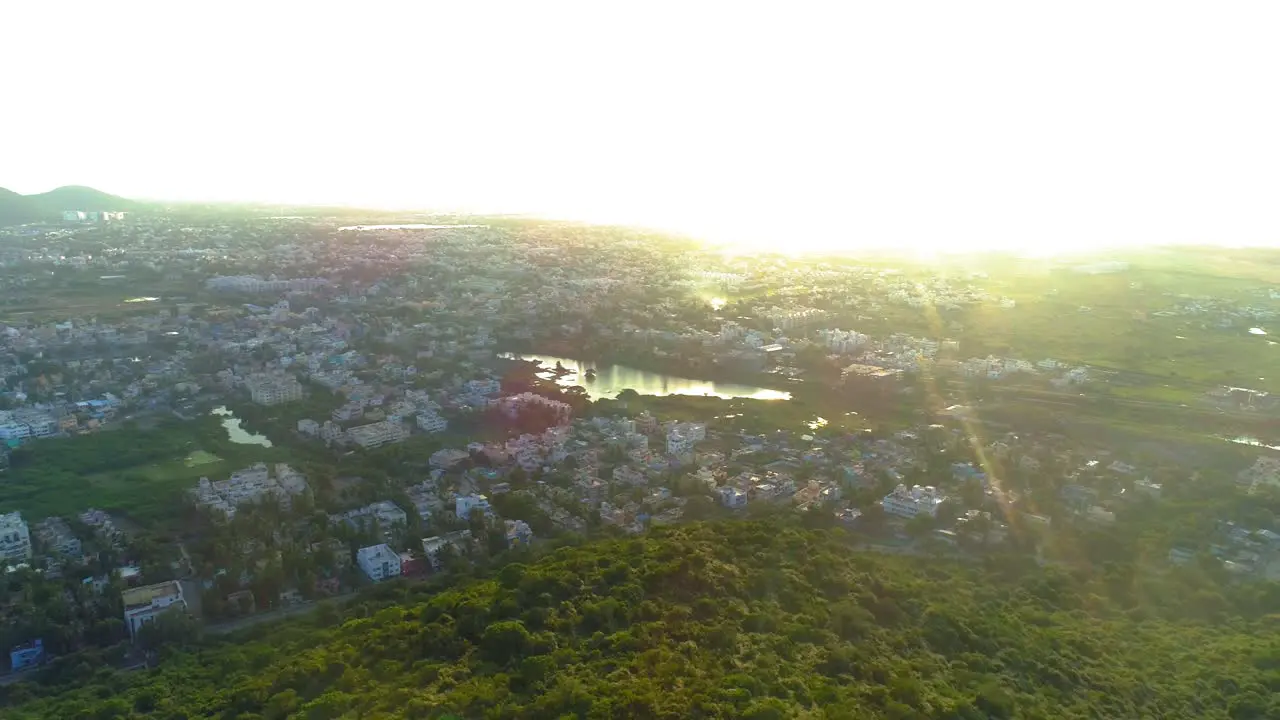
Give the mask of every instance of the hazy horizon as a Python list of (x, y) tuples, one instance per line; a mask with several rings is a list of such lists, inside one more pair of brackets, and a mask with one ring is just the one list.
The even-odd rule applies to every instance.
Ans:
[(831, 249), (890, 246), (921, 251), (999, 249), (1033, 252), (1153, 244), (1280, 245), (1280, 217), (1273, 200), (1280, 188), (1280, 102), (1268, 91), (1280, 66), (1280, 48), (1269, 38), (1280, 10), (1269, 4), (1084, 3), (1052, 8), (1015, 3), (826, 7), (803, 3), (780, 12), (655, 3), (638, 12), (575, 2), (534, 7), (499, 3), (401, 10), (375, 5), (352, 14), (295, 3), (227, 3), (202, 8), (156, 3), (106, 7), (54, 1), (6, 11), (14, 30), (0, 57), (16, 73), (6, 88), (20, 111), (5, 119), (10, 136), (0, 186), (26, 194), (74, 183), (129, 197), (417, 208), (533, 215), (661, 228), (749, 246)]

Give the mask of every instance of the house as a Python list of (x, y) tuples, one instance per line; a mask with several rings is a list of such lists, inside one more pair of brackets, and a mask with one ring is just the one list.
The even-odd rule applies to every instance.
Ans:
[(32, 553), (29, 528), (27, 524), (22, 518), (20, 512), (16, 511), (5, 514), (0, 514), (0, 559), (10, 563), (19, 563), (31, 559)]
[(508, 547), (513, 548), (519, 546), (526, 546), (532, 543), (533, 537), (532, 531), (528, 524), (520, 520), (505, 520), (505, 534)]
[(747, 494), (740, 489), (730, 486), (724, 486), (717, 489), (717, 493), (721, 504), (727, 508), (734, 509), (745, 507), (747, 503)]
[(458, 518), (464, 520), (469, 519), (473, 510), (479, 510), (487, 515), (491, 512), (491, 507), (486, 496), (475, 494), (470, 495), (461, 495), (456, 498), (455, 503), (455, 513)]
[(470, 530), (462, 530), (423, 539), (422, 543), (426, 559), (432, 570), (437, 571), (442, 570), (442, 553), (447, 547), (460, 554), (465, 554), (469, 549), (472, 538)]
[(427, 565), (424, 558), (416, 557), (411, 553), (407, 552), (399, 553), (400, 563), (400, 575), (403, 577), (417, 577), (425, 574)]
[(152, 621), (160, 615), (171, 610), (187, 611), (187, 605), (181, 585), (177, 580), (125, 590), (121, 596), (124, 609), (124, 620), (131, 639), (135, 639), (142, 626)]
[(399, 423), (386, 421), (380, 421), (348, 429), (347, 435), (350, 440), (365, 449), (377, 448), (387, 444), (401, 442), (409, 437), (409, 430), (403, 425)]
[(432, 454), (429, 459), (429, 463), (432, 468), (448, 469), (470, 458), (470, 454), (467, 451), (455, 449), (442, 449)]
[(314, 437), (319, 435), (321, 426), (317, 421), (308, 418), (306, 419), (299, 420), (297, 424), (297, 431), (302, 434)]
[(356, 556), (356, 562), (363, 572), (374, 582), (380, 582), (384, 580), (399, 577), (401, 573), (401, 557), (386, 544), (379, 544), (358, 549)]
[(13, 647), (10, 652), (11, 670), (17, 672), (42, 663), (45, 657), (42, 639), (37, 638), (29, 643)]
[(893, 515), (910, 519), (922, 514), (932, 517), (936, 517), (939, 507), (949, 499), (932, 486), (923, 486), (916, 485), (908, 490), (904, 484), (899, 484), (894, 490), (882, 499), (881, 504), (886, 513)]

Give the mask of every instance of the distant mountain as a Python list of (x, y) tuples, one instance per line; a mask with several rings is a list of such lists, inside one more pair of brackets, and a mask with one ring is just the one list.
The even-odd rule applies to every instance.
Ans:
[(138, 203), (85, 186), (65, 186), (43, 193), (28, 195), (22, 195), (0, 187), (0, 226), (55, 220), (59, 219), (62, 211), (69, 210), (92, 211), (123, 211), (135, 208)]

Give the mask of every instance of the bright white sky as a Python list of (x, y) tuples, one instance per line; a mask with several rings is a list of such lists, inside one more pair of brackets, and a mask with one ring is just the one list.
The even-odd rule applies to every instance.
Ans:
[(1157, 242), (1280, 243), (1280, 2), (785, 2), (293, 2), (0, 1), (0, 186), (29, 193), (75, 183), (133, 197), (324, 202), (515, 212), (673, 228), (709, 237), (789, 248), (885, 245), (923, 249), (1015, 248), (1043, 250)]

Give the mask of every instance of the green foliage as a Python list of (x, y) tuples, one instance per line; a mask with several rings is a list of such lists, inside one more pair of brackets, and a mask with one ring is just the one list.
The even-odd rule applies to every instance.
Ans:
[(318, 616), (263, 629), (254, 640), (169, 650), (159, 669), (146, 673), (87, 672), (79, 683), (8, 688), (0, 715), (18, 720), (75, 717), (209, 717), (762, 718), (1265, 718), (1279, 714), (1280, 648), (1269, 590), (1225, 590), (1198, 576), (1132, 576), (1124, 589), (1111, 574), (991, 561), (989, 567), (854, 552), (844, 531), (805, 529), (796, 519), (693, 523), (628, 538), (559, 549), (535, 562), (507, 565), (493, 576), (438, 593), (431, 584), (403, 585), (367, 595), (340, 618)]

